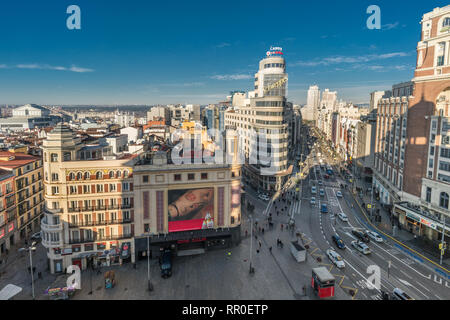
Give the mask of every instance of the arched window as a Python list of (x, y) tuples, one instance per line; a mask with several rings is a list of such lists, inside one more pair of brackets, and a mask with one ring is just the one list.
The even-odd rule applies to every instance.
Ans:
[(69, 175), (69, 179), (71, 180), (75, 180), (75, 175), (72, 171)]
[(450, 17), (446, 17), (445, 19), (444, 17), (443, 23), (443, 27), (450, 27)]
[(77, 174), (77, 180), (82, 180), (82, 174), (83, 173), (79, 172)]
[(121, 176), (121, 171), (117, 171), (117, 178), (120, 178)]
[(103, 176), (102, 172), (98, 171), (97, 171), (96, 175), (96, 179), (102, 179), (103, 177)]
[(111, 171), (109, 173), (109, 178), (114, 178), (114, 173), (115, 172)]
[(90, 173), (89, 172), (85, 172), (84, 177), (85, 180), (90, 179)]
[(447, 209), (449, 208), (449, 195), (447, 193), (443, 192), (441, 192), (440, 197), (440, 207)]
[(128, 178), (128, 174), (129, 174), (127, 170), (124, 170), (124, 178)]

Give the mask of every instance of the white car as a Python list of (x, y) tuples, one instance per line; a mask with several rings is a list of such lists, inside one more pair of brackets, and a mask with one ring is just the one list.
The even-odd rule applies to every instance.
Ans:
[(317, 190), (315, 186), (314, 185), (311, 189), (311, 193), (313, 194), (317, 194)]
[(341, 221), (346, 222), (348, 222), (348, 218), (345, 213), (341, 212), (340, 211), (337, 215)]
[(336, 195), (338, 198), (342, 198), (343, 196), (341, 191), (337, 191), (336, 194)]
[(370, 248), (364, 243), (359, 241), (354, 240), (354, 241), (351, 242), (352, 246), (360, 252), (366, 255), (370, 254), (371, 252)]
[(326, 253), (328, 257), (332, 262), (332, 263), (336, 265), (336, 267), (340, 269), (345, 267), (345, 264), (341, 256), (335, 251), (331, 248), (326, 251)]
[(315, 197), (311, 197), (310, 203), (311, 205), (315, 205), (316, 203), (316, 198)]
[(377, 233), (372, 231), (366, 230), (366, 234), (373, 240), (376, 242), (381, 243), (383, 242), (383, 238)]

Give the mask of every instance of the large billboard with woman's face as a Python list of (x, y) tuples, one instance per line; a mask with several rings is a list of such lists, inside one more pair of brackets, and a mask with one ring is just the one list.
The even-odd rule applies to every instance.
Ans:
[(190, 230), (206, 229), (214, 227), (214, 188), (201, 188), (199, 189), (191, 189), (169, 190), (168, 193), (168, 221), (169, 232), (185, 231)]

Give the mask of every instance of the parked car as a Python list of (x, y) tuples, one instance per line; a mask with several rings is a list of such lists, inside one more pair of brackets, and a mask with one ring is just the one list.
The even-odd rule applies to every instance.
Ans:
[(315, 205), (316, 203), (316, 198), (315, 197), (311, 197), (310, 202), (311, 205)]
[(370, 239), (368, 235), (359, 230), (353, 228), (352, 233), (357, 239), (366, 243), (369, 243), (370, 241)]
[(346, 246), (344, 242), (340, 236), (336, 234), (332, 236), (332, 239), (336, 245), (339, 249), (346, 249)]
[(41, 231), (40, 231), (36, 233), (35, 233), (31, 236), (31, 240), (32, 240), (36, 241), (41, 240)]
[(336, 195), (338, 198), (342, 198), (343, 196), (341, 191), (337, 191), (336, 194)]
[(355, 240), (351, 242), (352, 246), (360, 252), (366, 255), (370, 254), (371, 252), (370, 248), (364, 243), (360, 241)]
[(348, 218), (345, 213), (341, 212), (340, 211), (337, 215), (341, 221), (346, 222), (348, 222)]
[(392, 296), (393, 299), (398, 300), (415, 300), (407, 294), (402, 290), (398, 288), (394, 288)]
[(316, 187), (314, 186), (312, 187), (311, 188), (311, 192), (312, 194), (316, 194), (317, 192)]
[(328, 257), (332, 262), (332, 263), (336, 265), (337, 268), (341, 268), (340, 269), (345, 267), (345, 264), (341, 256), (332, 248), (329, 249), (325, 251)]
[(321, 211), (319, 212), (324, 213), (328, 213), (328, 208), (327, 204), (322, 204), (321, 207)]
[(320, 189), (319, 191), (319, 195), (322, 197), (326, 196), (325, 195), (324, 189)]
[(373, 240), (379, 243), (382, 243), (383, 242), (383, 238), (377, 233), (373, 231), (366, 230), (366, 234)]

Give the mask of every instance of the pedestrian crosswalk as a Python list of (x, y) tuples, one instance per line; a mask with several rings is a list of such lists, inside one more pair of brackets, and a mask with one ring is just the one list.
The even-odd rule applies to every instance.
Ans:
[(382, 298), (381, 294), (378, 294), (370, 296), (371, 299), (374, 300), (382, 300)]
[(362, 279), (363, 280), (358, 280), (357, 283), (358, 286), (364, 289), (365, 288), (370, 289), (368, 290), (372, 290), (375, 289), (373, 285), (369, 284), (367, 281)]

